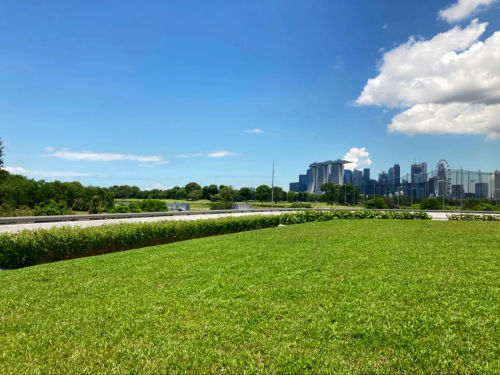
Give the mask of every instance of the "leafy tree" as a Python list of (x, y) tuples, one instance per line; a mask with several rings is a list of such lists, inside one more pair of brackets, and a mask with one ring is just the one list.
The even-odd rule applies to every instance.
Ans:
[(252, 199), (252, 197), (253, 193), (251, 189), (247, 187), (243, 187), (239, 190), (239, 194), (245, 202)]
[(89, 214), (97, 214), (102, 213), (104, 208), (102, 207), (104, 206), (99, 196), (95, 195), (93, 195), (90, 201), (88, 210)]
[(375, 209), (386, 209), (389, 207), (388, 206), (385, 200), (381, 197), (373, 197), (375, 198), (365, 201), (365, 206), (366, 208)]
[(196, 190), (194, 190), (189, 193), (187, 197), (188, 200), (194, 201), (199, 200), (203, 198), (203, 191), (200, 189)]
[(438, 210), (443, 208), (442, 204), (441, 199), (437, 198), (426, 198), (428, 199), (424, 199), (420, 202), (420, 206), (422, 209), (437, 210)]
[(334, 202), (338, 202), (340, 192), (339, 191), (339, 185), (335, 185), (331, 182), (328, 182), (321, 185), (321, 190), (324, 194), (323, 195), (323, 200), (327, 202), (327, 204), (333, 204)]
[(35, 206), (33, 213), (36, 216), (44, 216), (63, 215), (70, 214), (71, 211), (66, 202), (62, 201), (58, 203), (53, 200), (47, 201), (47, 203)]
[(261, 185), (256, 188), (256, 199), (260, 201), (262, 204), (264, 201), (268, 201), (270, 200), (271, 188), (267, 185)]
[(187, 195), (186, 190), (185, 188), (179, 188), (175, 193), (175, 199), (179, 200), (184, 199), (186, 199)]
[(293, 191), (289, 191), (287, 194), (287, 201), (291, 203), (295, 202), (297, 197), (297, 193)]
[(185, 186), (186, 194), (188, 195), (193, 191), (197, 190), (201, 190), (201, 186), (198, 183), (194, 182), (190, 182)]
[(211, 196), (217, 195), (219, 190), (217, 186), (218, 185), (213, 184), (212, 185), (206, 186), (204, 186), (202, 190), (203, 192), (203, 199), (211, 199)]
[(232, 187), (230, 186), (222, 186), (224, 187), (220, 188), (219, 193), (214, 196), (213, 195), (214, 202), (211, 203), (210, 208), (213, 209), (228, 209), (232, 208), (233, 203), (235, 195), (235, 193)]
[(281, 187), (276, 186), (272, 188), (273, 196), (274, 201), (277, 202), (281, 201), (286, 200), (286, 194)]
[(161, 200), (155, 199), (147, 199), (139, 202), (139, 206), (142, 212), (157, 212), (168, 211), (167, 206), (165, 202)]

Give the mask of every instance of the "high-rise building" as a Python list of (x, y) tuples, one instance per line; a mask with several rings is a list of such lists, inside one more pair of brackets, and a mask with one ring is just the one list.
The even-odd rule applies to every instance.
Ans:
[(381, 171), (383, 172), (379, 174), (378, 185), (379, 190), (378, 188), (377, 194), (383, 195), (387, 195), (388, 193), (389, 182), (388, 175), (385, 171)]
[(346, 170), (348, 169), (344, 170), (344, 176), (343, 183), (346, 184), (352, 184), (353, 182), (353, 172), (350, 170)]
[(475, 192), (476, 198), (481, 199), (486, 199), (488, 196), (488, 183), (481, 182), (477, 182), (476, 184), (475, 182)]
[(500, 170), (496, 170), (494, 174), (495, 175), (494, 180), (494, 184), (495, 188), (494, 193), (495, 191), (494, 198), (495, 200), (500, 201)]
[(359, 187), (361, 187), (363, 183), (363, 172), (360, 170), (354, 169), (353, 172), (353, 185)]
[(331, 160), (319, 163), (312, 163), (310, 166), (311, 175), (310, 173), (310, 181), (308, 189), (308, 193), (312, 193), (321, 194), (321, 185), (327, 182), (331, 182), (336, 185), (343, 185), (344, 168), (344, 164), (351, 163), (345, 160), (337, 159), (338, 160), (331, 161)]
[(452, 199), (457, 200), (461, 200), (464, 195), (464, 190), (463, 185), (459, 184), (456, 184), (451, 186), (451, 195)]
[(363, 186), (367, 186), (370, 185), (370, 168), (364, 168), (363, 171)]
[(394, 168), (394, 187), (395, 187), (394, 191), (400, 191), (400, 185), (401, 181), (400, 172), (400, 165), (398, 164), (394, 164), (393, 170)]

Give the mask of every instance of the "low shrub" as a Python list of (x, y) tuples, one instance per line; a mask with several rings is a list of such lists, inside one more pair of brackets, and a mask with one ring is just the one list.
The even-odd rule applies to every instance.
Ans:
[(387, 209), (388, 207), (387, 202), (381, 197), (375, 197), (375, 198), (365, 201), (365, 208), (374, 209)]
[(71, 209), (67, 206), (66, 202), (62, 201), (58, 203), (53, 200), (51, 200), (43, 204), (35, 206), (33, 212), (34, 216), (46, 216), (63, 215), (67, 215), (71, 213)]
[(164, 201), (156, 199), (146, 199), (139, 202), (139, 207), (142, 212), (157, 212), (168, 211), (166, 203)]
[(409, 220), (422, 219), (426, 220), (431, 218), (427, 213), (423, 212), (397, 211), (377, 211), (361, 210), (357, 211), (341, 210), (336, 211), (306, 211), (294, 213), (285, 213), (280, 216), (280, 223), (285, 225), (319, 221), (327, 221), (343, 219), (390, 219)]
[(447, 215), (447, 216), (449, 220), (464, 221), (500, 221), (500, 215), (491, 215), (469, 214), (453, 214), (451, 215)]
[(292, 204), (291, 203), (290, 208), (312, 208), (312, 204), (311, 203), (301, 202), (296, 202)]
[(184, 240), (264, 228), (274, 227), (280, 224), (296, 224), (317, 221), (327, 221), (341, 219), (427, 219), (431, 218), (424, 212), (398, 212), (346, 211), (307, 211), (277, 215), (236, 217), (190, 221), (163, 221), (144, 223), (129, 223), (97, 226), (84, 228), (65, 226), (46, 230), (42, 229), (0, 235), (0, 268), (11, 269), (56, 261), (103, 254), (143, 247), (170, 243)]
[(426, 210), (439, 210), (443, 209), (443, 206), (440, 198), (426, 198), (428, 199), (423, 199), (420, 203), (420, 208)]
[(110, 210), (109, 209), (109, 213), (133, 213), (142, 212), (142, 210), (133, 202), (132, 202), (127, 205), (128, 204), (121, 204), (116, 206)]
[(219, 210), (232, 209), (233, 205), (233, 202), (231, 201), (215, 201), (210, 203), (210, 210)]

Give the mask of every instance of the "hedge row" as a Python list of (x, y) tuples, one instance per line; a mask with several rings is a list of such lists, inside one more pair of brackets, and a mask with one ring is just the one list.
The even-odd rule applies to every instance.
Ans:
[(357, 211), (337, 210), (339, 211), (305, 211), (294, 213), (286, 213), (282, 214), (280, 223), (288, 225), (291, 224), (296, 224), (317, 221), (328, 221), (342, 219), (380, 219), (419, 220), (426, 220), (431, 218), (427, 213), (419, 211), (414, 212), (408, 211), (371, 211), (367, 210)]
[(106, 225), (85, 228), (77, 227), (62, 227), (45, 230), (41, 229), (0, 235), (0, 268), (11, 269), (56, 261), (103, 254), (197, 238), (264, 228), (274, 227), (280, 224), (293, 224), (317, 221), (326, 221), (340, 219), (428, 219), (429, 215), (419, 212), (415, 212), (331, 211), (306, 211), (308, 212), (288, 213), (280, 215), (238, 217), (191, 221), (164, 221), (145, 223), (133, 223)]
[(500, 215), (491, 215), (469, 214), (451, 214), (453, 215), (448, 215), (448, 219), (450, 220), (461, 221), (500, 221)]

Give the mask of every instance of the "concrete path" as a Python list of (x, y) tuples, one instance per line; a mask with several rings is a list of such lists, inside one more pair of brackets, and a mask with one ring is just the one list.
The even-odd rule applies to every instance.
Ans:
[(98, 226), (102, 225), (124, 223), (141, 222), (145, 222), (189, 220), (212, 219), (227, 217), (234, 217), (254, 215), (279, 215), (283, 212), (277, 211), (267, 211), (263, 212), (234, 213), (218, 214), (183, 215), (175, 216), (147, 217), (136, 218), (114, 219), (75, 221), (52, 222), (44, 223), (12, 224), (0, 225), (0, 233), (12, 233), (24, 230), (43, 229), (47, 229), (55, 227), (73, 226), (84, 227)]

